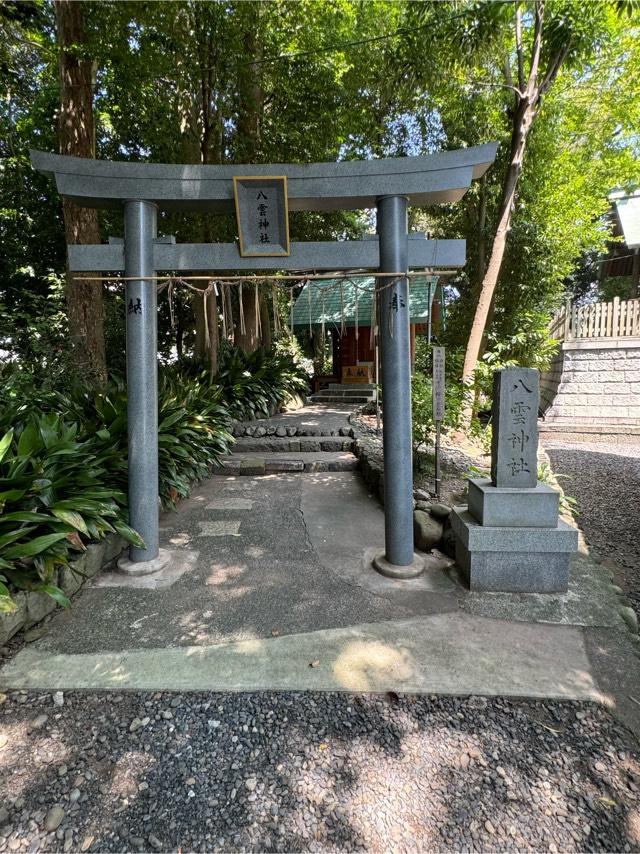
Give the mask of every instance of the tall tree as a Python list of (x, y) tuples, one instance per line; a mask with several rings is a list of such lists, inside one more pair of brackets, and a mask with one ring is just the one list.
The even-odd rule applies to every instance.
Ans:
[[(89, 158), (95, 157), (95, 133), (93, 109), (93, 95), (95, 66), (88, 52), (87, 36), (84, 17), (86, 5), (70, 0), (55, 0), (60, 83), (59, 144), (60, 154)], [(66, 294), (70, 337), (76, 364), (100, 381), (106, 378), (106, 364), (104, 334), (104, 310), (101, 284), (93, 282), (81, 282), (67, 268)], [(80, 207), (65, 199), (63, 205), (65, 232), (67, 245), (100, 243), (100, 228), (97, 210)]]
[[(579, 62), (595, 50), (603, 35), (613, 6), (589, 0), (580, 4), (567, 0), (555, 3), (547, 9), (544, 0), (536, 0), (531, 7), (515, 0), (512, 7), (512, 42), (506, 42), (509, 51), (502, 62), (503, 79), (501, 86), (512, 94), (509, 154), (503, 180), (491, 251), (482, 282), (467, 346), (463, 368), (463, 381), (471, 384), (481, 351), (484, 337), (503, 263), (526, 151), (531, 131), (540, 112), (544, 98), (551, 89), (564, 65)], [(499, 5), (488, 4), (482, 8), (472, 10), (476, 20), (488, 17), (499, 33), (504, 27), (502, 17), (509, 4)], [(618, 3), (618, 9), (627, 4)]]

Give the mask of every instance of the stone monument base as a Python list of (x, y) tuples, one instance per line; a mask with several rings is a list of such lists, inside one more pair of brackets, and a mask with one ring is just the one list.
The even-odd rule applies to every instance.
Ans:
[(450, 518), (453, 530), (456, 536), (456, 561), (469, 588), (474, 591), (540, 593), (566, 592), (568, 585), (571, 554), (578, 549), (578, 531), (559, 518), (554, 527), (485, 527), (464, 507), (454, 508)]
[(556, 528), (558, 522), (559, 492), (539, 481), (535, 487), (523, 488), (494, 487), (489, 479), (468, 478), (468, 509), (472, 516), (484, 526), (501, 527)]

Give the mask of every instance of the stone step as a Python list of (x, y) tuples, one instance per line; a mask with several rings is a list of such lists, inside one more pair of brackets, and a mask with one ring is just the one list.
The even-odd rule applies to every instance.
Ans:
[(273, 453), (235, 453), (223, 459), (219, 467), (213, 471), (215, 475), (238, 475), (255, 476), (277, 473), (343, 472), (356, 470), (358, 463), (357, 458), (349, 452), (323, 451), (314, 453), (309, 452)]
[(352, 438), (339, 436), (279, 437), (275, 436), (253, 437), (244, 436), (237, 439), (233, 449), (233, 453), (252, 453), (256, 452), (271, 453), (290, 453), (309, 452), (316, 453), (322, 451), (349, 452), (353, 450), (354, 442)]
[(342, 400), (346, 403), (348, 403), (354, 399), (364, 397), (371, 398), (375, 396), (375, 392), (368, 390), (359, 390), (355, 392), (345, 392), (323, 389), (313, 395), (311, 399), (318, 399), (322, 397), (330, 397), (334, 399)]
[(366, 390), (367, 391), (375, 391), (375, 384), (364, 383), (360, 384), (344, 384), (330, 383), (327, 388), (331, 391), (350, 391), (357, 392)]
[(310, 398), (313, 403), (334, 403), (354, 405), (370, 402), (374, 400), (374, 396), (348, 396), (318, 393)]

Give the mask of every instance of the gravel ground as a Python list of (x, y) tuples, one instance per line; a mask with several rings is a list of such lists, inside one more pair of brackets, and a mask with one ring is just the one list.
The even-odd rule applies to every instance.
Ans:
[(640, 524), (637, 509), (640, 492), (640, 443), (615, 445), (593, 442), (571, 442), (554, 439), (543, 442), (556, 474), (561, 476), (559, 481), (566, 494), (577, 500), (578, 521), (587, 542), (603, 558), (610, 558), (617, 566), (618, 581), (625, 590), (636, 612), (640, 618)]
[(376, 852), (461, 850), (640, 851), (640, 763), (630, 736), (599, 706), (565, 702), (521, 702), (475, 698), (424, 698), (301, 693), (207, 694), (66, 694), (57, 706), (52, 694), (7, 696), (0, 706), (0, 851), (250, 850), (259, 851), (367, 850)]

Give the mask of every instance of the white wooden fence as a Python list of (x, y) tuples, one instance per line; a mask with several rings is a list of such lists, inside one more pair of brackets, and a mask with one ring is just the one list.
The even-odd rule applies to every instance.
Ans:
[(550, 330), (552, 337), (558, 340), (593, 339), (640, 336), (640, 299), (620, 300), (617, 296), (613, 301), (606, 303), (599, 302), (580, 306), (574, 305), (569, 299), (552, 320)]

